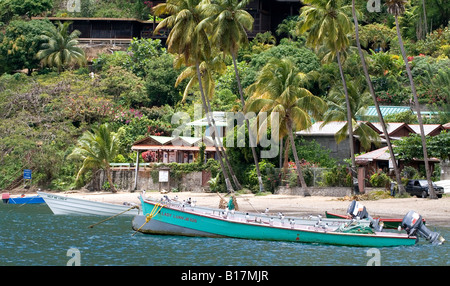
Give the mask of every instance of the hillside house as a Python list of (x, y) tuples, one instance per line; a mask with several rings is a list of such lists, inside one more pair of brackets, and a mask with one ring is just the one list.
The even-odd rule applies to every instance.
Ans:
[[(53, 22), (62, 21), (72, 21), (71, 31), (78, 29), (81, 33), (79, 41), (83, 44), (97, 44), (101, 43), (116, 44), (129, 44), (133, 38), (146, 38), (161, 39), (163, 44), (169, 33), (169, 30), (162, 30), (157, 34), (152, 34), (159, 22), (154, 18), (147, 21), (129, 18), (100, 18), (66, 17), (34, 17), (31, 19), (42, 19), (46, 18)], [(253, 30), (248, 33), (249, 38), (255, 37), (257, 33), (263, 33), (271, 30), (275, 36), (275, 31), (278, 25), (288, 16), (298, 15), (300, 9), (302, 5), (300, 1), (296, 0), (252, 0), (246, 9), (253, 17), (254, 21)], [(165, 1), (150, 1), (153, 7)]]

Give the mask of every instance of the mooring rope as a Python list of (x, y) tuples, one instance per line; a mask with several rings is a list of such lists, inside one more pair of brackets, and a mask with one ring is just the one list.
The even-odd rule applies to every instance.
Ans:
[(99, 222), (89, 226), (88, 228), (92, 228), (97, 225), (102, 223), (113, 218), (122, 214), (135, 208), (139, 208), (139, 206), (133, 206), (128, 209), (124, 211), (110, 217)]
[(144, 225), (146, 224), (161, 211), (164, 206), (163, 204), (157, 203), (149, 214), (146, 215), (146, 219), (144, 223), (134, 232), (132, 236), (134, 236), (137, 232), (141, 230)]
[[(17, 208), (23, 207), (23, 206), (28, 204), (37, 197), (39, 196), (35, 196), (33, 197), (27, 202), (20, 204)], [(7, 211), (10, 212), (14, 210), (9, 210), (11, 211)], [(9, 199), (10, 201), (11, 199), (11, 198)], [(12, 198), (13, 199), (14, 201), (14, 198)], [(8, 202), (9, 204), (9, 201)]]

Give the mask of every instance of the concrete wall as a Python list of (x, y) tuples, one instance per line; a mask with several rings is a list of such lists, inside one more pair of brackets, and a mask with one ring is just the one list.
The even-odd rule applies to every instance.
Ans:
[(340, 162), (343, 162), (343, 158), (344, 159), (350, 158), (350, 146), (348, 143), (348, 137), (339, 144), (337, 144), (335, 139), (333, 135), (329, 135), (331, 136), (302, 136), (305, 140), (309, 141), (313, 141), (314, 140), (320, 145), (325, 148), (330, 150), (330, 156), (335, 159), (336, 159)]
[[(180, 191), (200, 192), (209, 191), (209, 185), (203, 183), (203, 176), (202, 172), (193, 172), (189, 173), (183, 174), (180, 180), (171, 180), (170, 186), (166, 183), (161, 183), (161, 189), (170, 190), (175, 187)], [(113, 170), (112, 175), (113, 181), (117, 189), (127, 191), (134, 190), (135, 170), (127, 169), (129, 170)], [(138, 177), (137, 190), (159, 190), (160, 186), (158, 182), (153, 182), (150, 170), (138, 170)], [(103, 184), (107, 181), (103, 170), (99, 170), (94, 176), (92, 180), (84, 187), (90, 191), (101, 191)]]
[(291, 195), (306, 196), (328, 196), (339, 197), (350, 196), (352, 195), (352, 191), (350, 187), (308, 187), (307, 192), (306, 192), (300, 187), (295, 187), (291, 188), (282, 186), (276, 189), (275, 194)]
[(446, 160), (448, 161), (441, 161), (440, 164), (441, 169), (440, 180), (450, 180), (450, 161)]

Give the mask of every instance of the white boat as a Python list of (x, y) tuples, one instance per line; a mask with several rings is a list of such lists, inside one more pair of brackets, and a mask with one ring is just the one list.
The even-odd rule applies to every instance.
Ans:
[(124, 205), (87, 200), (65, 196), (41, 192), (37, 192), (44, 200), (55, 215), (87, 215), (110, 216), (118, 215), (135, 216), (139, 214), (139, 205), (133, 205), (135, 206), (128, 204), (122, 204)]

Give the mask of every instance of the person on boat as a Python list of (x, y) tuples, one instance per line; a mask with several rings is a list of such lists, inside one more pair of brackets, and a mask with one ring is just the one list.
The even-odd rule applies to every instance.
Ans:
[(233, 195), (231, 195), (227, 206), (229, 210), (234, 210), (238, 211), (239, 210), (238, 207), (236, 199), (237, 198)]

